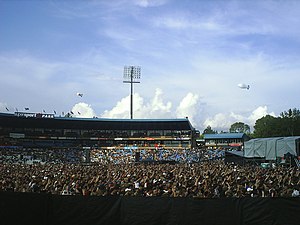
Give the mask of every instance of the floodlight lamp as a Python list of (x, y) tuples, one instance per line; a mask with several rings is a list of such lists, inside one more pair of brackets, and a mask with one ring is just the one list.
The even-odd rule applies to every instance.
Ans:
[(141, 67), (137, 66), (125, 66), (124, 69), (124, 75), (123, 73), (124, 79), (130, 80), (133, 79), (137, 80), (141, 78)]
[(130, 83), (130, 88), (131, 92), (130, 97), (130, 117), (132, 120), (133, 116), (133, 84), (136, 83), (141, 83), (138, 81), (141, 77), (141, 67), (137, 66), (124, 66), (124, 72), (123, 76), (125, 80), (123, 83)]

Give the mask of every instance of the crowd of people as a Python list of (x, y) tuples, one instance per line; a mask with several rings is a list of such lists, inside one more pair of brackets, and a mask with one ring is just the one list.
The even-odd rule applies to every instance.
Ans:
[(66, 149), (60, 148), (46, 148), (42, 149), (38, 148), (31, 148), (25, 149), (21, 147), (2, 147), (0, 150), (0, 163), (8, 163), (12, 164), (21, 163), (27, 164), (40, 163), (79, 163), (83, 161), (84, 153), (83, 151), (77, 148), (70, 148)]
[(114, 149), (113, 148), (109, 149), (89, 149), (85, 150), (78, 148), (47, 148), (43, 149), (37, 148), (29, 148), (25, 149), (15, 147), (17, 148), (0, 148), (0, 163), (23, 163), (27, 164), (40, 163), (78, 163), (87, 162), (106, 164), (112, 163), (117, 164), (132, 163), (137, 161), (136, 156), (137, 151), (139, 155), (138, 161), (173, 161), (181, 163), (191, 163), (222, 158), (224, 157), (224, 150), (183, 149), (166, 149), (162, 148), (154, 149), (136, 149), (132, 148)]
[[(0, 191), (27, 192), (32, 192), (65, 195), (85, 195), (108, 196), (112, 195), (125, 196), (142, 196), (146, 197), (157, 196), (180, 197), (211, 198), (236, 197), (295, 197), (299, 196), (300, 186), (300, 172), (298, 168), (292, 167), (277, 166), (269, 168), (263, 168), (259, 166), (249, 165), (238, 165), (231, 163), (225, 163), (223, 159), (219, 157), (209, 157), (213, 155), (206, 150), (192, 150), (198, 153), (199, 159), (207, 159), (196, 162), (188, 163), (185, 157), (187, 157), (187, 152), (183, 152), (177, 159), (183, 159), (181, 163), (172, 164), (168, 163), (163, 164), (145, 163), (134, 163), (131, 158), (134, 154), (128, 154), (130, 160), (120, 160), (125, 154), (119, 152), (115, 152), (117, 158), (108, 158), (112, 156), (104, 152), (97, 157), (103, 156), (104, 161), (100, 160), (89, 165), (77, 163), (65, 163), (63, 159), (40, 163), (27, 163), (8, 161), (4, 160), (3, 152), (1, 149), (0, 178)], [(160, 155), (164, 159), (163, 153), (169, 156), (173, 154), (163, 152), (149, 155), (154, 159)], [(59, 159), (60, 157), (53, 157), (47, 159)], [(217, 151), (213, 156), (218, 156)], [(51, 152), (52, 155), (56, 153)]]
[[(118, 164), (131, 163), (137, 161), (145, 162), (146, 161), (172, 161), (182, 163), (191, 163), (222, 158), (224, 157), (224, 151), (216, 149), (217, 150), (192, 149), (166, 149), (162, 148), (146, 150), (147, 149), (133, 149), (127, 148), (129, 149), (91, 149), (91, 161), (101, 163), (109, 163)], [(138, 161), (136, 158), (136, 152), (138, 152)]]

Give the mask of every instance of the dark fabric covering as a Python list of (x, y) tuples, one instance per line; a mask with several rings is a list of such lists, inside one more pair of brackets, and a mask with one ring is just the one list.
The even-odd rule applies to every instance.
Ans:
[(6, 225), (14, 224), (49, 225), (90, 225), (107, 224), (136, 225), (140, 224), (145, 225), (165, 225), (163, 224), (178, 225), (200, 224), (209, 225), (299, 225), (300, 217), (300, 198), (235, 198), (213, 199), (174, 198), (162, 197), (152, 197), (148, 198), (138, 197), (117, 197), (112, 196), (108, 197), (64, 196), (41, 194), (0, 192), (0, 208), (1, 224)]
[(51, 211), (51, 206), (49, 203), (50, 196), (46, 195), (33, 194), (29, 193), (0, 192), (0, 224), (4, 225), (17, 224), (21, 225), (22, 224), (47, 224), (47, 219), (52, 216), (47, 214)]
[(87, 224), (91, 225), (102, 224), (121, 224), (120, 217), (121, 198), (117, 197), (99, 197), (73, 196), (52, 196), (52, 215), (49, 219), (50, 224), (57, 225), (61, 224), (62, 225), (78, 225), (82, 224), (83, 225)]
[(229, 151), (225, 151), (225, 163), (233, 163), (237, 164), (242, 165), (244, 164), (245, 160), (243, 156), (244, 155), (234, 154), (234, 153)]

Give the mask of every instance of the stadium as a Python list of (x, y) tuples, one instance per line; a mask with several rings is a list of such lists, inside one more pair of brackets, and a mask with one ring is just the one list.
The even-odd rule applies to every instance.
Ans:
[[(44, 152), (44, 153), (58, 149), (69, 153), (75, 151), (82, 154), (84, 158), (83, 162), (91, 162), (92, 155), (92, 161), (97, 160), (95, 155), (104, 152), (115, 152), (134, 155), (136, 161), (143, 159), (154, 160), (160, 158), (162, 159), (162, 155), (158, 156), (153, 156), (154, 152), (161, 149), (165, 151), (174, 151), (181, 153), (186, 149), (190, 149), (194, 147), (195, 143), (195, 130), (190, 123), (188, 118), (180, 119), (113, 119), (91, 118), (79, 118), (57, 117), (53, 114), (17, 112), (13, 114), (1, 113), (0, 118), (1, 133), (0, 146), (15, 149), (21, 148), (28, 152), (28, 150)], [(45, 153), (43, 159), (48, 158)]]
[[(206, 140), (203, 145), (198, 145), (196, 131), (187, 118), (181, 119), (115, 119), (58, 117), (53, 114), (14, 112), (16, 113), (0, 113), (0, 129), (1, 163), (0, 186), (1, 210), (4, 214), (4, 221), (9, 221), (13, 224), (36, 221), (41, 224), (197, 224), (201, 221), (206, 224), (275, 224), (294, 224), (295, 219), (299, 217), (299, 197), (300, 173), (298, 168), (284, 165), (279, 165), (273, 168), (265, 168), (244, 162), (239, 164), (225, 158), (234, 153), (231, 148), (238, 150), (249, 145), (247, 136), (239, 133), (233, 134), (209, 135), (204, 136)], [(299, 145), (298, 139), (294, 138), (297, 150)], [(284, 217), (278, 217), (278, 210)], [(19, 216), (14, 218), (16, 211)]]
[(0, 0), (0, 78), (0, 213), (2, 225), (26, 224), (39, 225), (181, 225), (300, 225), (300, 111), (299, 107), (300, 55), (300, 18), (300, 1), (223, 0), (90, 0), (82, 1)]
[(156, 148), (160, 146), (167, 148), (176, 148), (181, 149), (186, 147), (191, 148), (192, 142), (193, 128), (188, 119), (162, 119), (158, 120), (142, 119), (110, 119), (88, 118), (90, 119), (78, 118), (54, 117), (54, 114), (26, 113), (17, 112), (14, 114), (0, 114), (0, 121), (2, 128), (3, 141), (14, 142), (23, 146), (32, 148), (37, 147), (44, 148), (50, 146), (55, 146), (65, 148), (76, 146), (80, 147), (93, 146), (99, 146), (103, 148), (115, 147), (119, 148), (136, 146), (148, 149)]

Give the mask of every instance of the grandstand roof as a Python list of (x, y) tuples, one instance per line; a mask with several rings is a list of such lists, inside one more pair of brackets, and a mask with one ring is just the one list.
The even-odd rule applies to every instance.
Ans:
[(194, 129), (187, 118), (179, 119), (116, 119), (94, 118), (77, 118), (57, 117), (53, 117), (41, 118), (41, 114), (37, 114), (40, 116), (35, 117), (33, 113), (21, 114), (25, 116), (17, 116), (14, 114), (4, 113), (0, 113), (0, 126), (7, 127), (11, 127), (18, 128), (16, 127), (36, 128), (59, 129), (86, 129), (109, 130), (189, 130)]
[(204, 134), (204, 139), (232, 139), (243, 139), (248, 136), (244, 133), (221, 133), (219, 134)]

